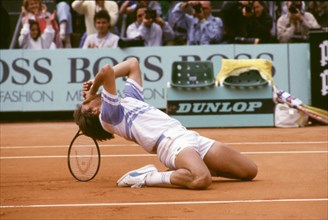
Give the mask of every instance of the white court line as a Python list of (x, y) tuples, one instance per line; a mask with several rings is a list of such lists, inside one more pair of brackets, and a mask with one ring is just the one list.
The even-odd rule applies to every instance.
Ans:
[[(269, 151), (267, 152), (241, 152), (241, 154), (252, 155), (259, 155), (278, 154), (327, 154), (328, 152), (328, 151)], [(0, 160), (11, 159), (52, 159), (63, 158), (67, 158), (67, 155), (53, 155), (51, 156), (4, 156), (0, 157)], [(101, 155), (102, 158), (111, 157), (155, 157), (158, 155), (154, 154), (114, 154), (112, 155)]]
[(12, 205), (0, 206), (0, 208), (6, 209), (11, 208), (45, 208), (68, 207), (102, 207), (125, 206), (143, 206), (166, 205), (177, 205), (210, 204), (221, 204), (244, 203), (268, 203), (291, 202), (317, 202), (328, 201), (328, 198), (306, 198), (304, 199), (282, 199), (260, 200), (226, 200), (204, 201), (191, 201), (169, 202), (141, 202), (129, 203), (131, 202), (123, 203), (96, 203), (74, 204), (46, 204), (24, 205)]
[[(293, 141), (289, 142), (225, 142), (226, 144), (233, 145), (293, 145), (312, 144), (328, 144), (328, 141)], [(56, 148), (68, 148), (69, 144), (65, 145), (61, 145), (43, 146), (0, 146), (0, 149), (37, 149)], [(99, 144), (100, 147), (131, 147), (140, 146), (140, 145), (132, 143), (128, 143), (126, 144)]]

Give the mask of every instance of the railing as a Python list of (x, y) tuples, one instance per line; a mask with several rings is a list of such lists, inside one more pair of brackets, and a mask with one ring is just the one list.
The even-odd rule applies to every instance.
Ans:
[(10, 45), (9, 49), (13, 49), (14, 48), (18, 38), (19, 32), (20, 34), (21, 24), (22, 15), (21, 13), (17, 21), (15, 29)]

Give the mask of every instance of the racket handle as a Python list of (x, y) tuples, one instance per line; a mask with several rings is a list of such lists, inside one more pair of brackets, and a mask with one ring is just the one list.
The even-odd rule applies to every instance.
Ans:
[(301, 100), (293, 96), (287, 92), (283, 90), (279, 90), (277, 94), (280, 99), (285, 102), (290, 104), (294, 107), (298, 107), (302, 105), (304, 103)]

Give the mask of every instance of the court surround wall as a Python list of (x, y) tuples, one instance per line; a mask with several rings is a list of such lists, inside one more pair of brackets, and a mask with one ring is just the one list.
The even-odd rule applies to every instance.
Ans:
[[(183, 61), (206, 60), (212, 61), (214, 65), (214, 75), (216, 76), (221, 67), (222, 58), (233, 59), (253, 59), (258, 58), (267, 59), (273, 62), (273, 77), (277, 87), (283, 89), (300, 98), (305, 104), (311, 104), (310, 85), (310, 57), (308, 44), (264, 44), (262, 45), (225, 45), (191, 46), (144, 47), (121, 49), (69, 49), (47, 50), (0, 50), (0, 112), (36, 112), (69, 111), (74, 110), (76, 105), (82, 101), (81, 90), (82, 82), (91, 79), (104, 64), (114, 65), (130, 57), (137, 57), (140, 62), (143, 78), (144, 93), (146, 101), (155, 106), (162, 109), (166, 109), (166, 86), (171, 77), (171, 68), (173, 61)], [(119, 95), (123, 97), (123, 90), (124, 80), (118, 78), (117, 82)]]

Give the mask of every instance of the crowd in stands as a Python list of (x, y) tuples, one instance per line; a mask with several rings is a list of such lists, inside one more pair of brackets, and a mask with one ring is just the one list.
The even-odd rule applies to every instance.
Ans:
[[(88, 48), (110, 48), (139, 46), (194, 45), (225, 44), (237, 43), (250, 44), (277, 43), (307, 42), (310, 29), (328, 28), (328, 1), (224, 1), (214, 5), (212, 1), (185, 1), (122, 0), (111, 1), (99, 0), (56, 0), (56, 10), (50, 12), (42, 0), (22, 0), (22, 26), (18, 40), (19, 47), (26, 49), (57, 48), (69, 48), (73, 47)], [(75, 30), (82, 30), (77, 47), (72, 45), (72, 36)]]

